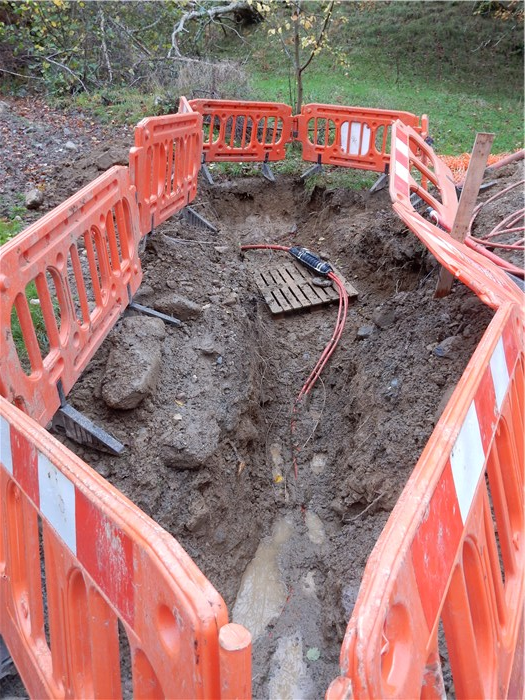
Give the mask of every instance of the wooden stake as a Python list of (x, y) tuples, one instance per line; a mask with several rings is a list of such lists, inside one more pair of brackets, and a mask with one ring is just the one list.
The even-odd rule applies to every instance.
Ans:
[[(483, 179), (485, 168), (494, 138), (494, 134), (488, 133), (477, 133), (474, 145), (462, 190), (455, 220), (450, 234), (455, 240), (463, 242), (468, 232), (468, 227), (478, 196), (480, 187)], [(439, 298), (446, 296), (450, 293), (454, 277), (452, 273), (443, 267), (440, 271), (439, 278), (434, 297)]]

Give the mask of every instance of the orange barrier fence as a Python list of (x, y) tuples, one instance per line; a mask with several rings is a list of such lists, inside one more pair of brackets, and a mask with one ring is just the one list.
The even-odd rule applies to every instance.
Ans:
[(285, 146), (292, 138), (293, 119), (291, 107), (280, 103), (196, 99), (189, 102), (191, 108), (203, 115), (206, 132), (203, 147), (205, 161), (233, 161), (237, 162), (248, 161), (278, 161), (286, 157)]
[(31, 698), (114, 698), (131, 693), (138, 698), (249, 698), (251, 679), (250, 664), (251, 642), (249, 633), (238, 625), (229, 625), (223, 600), (176, 541), (81, 460), (18, 409), (0, 397), (0, 631)]
[(523, 616), (525, 596), (524, 475), (525, 458), (523, 441), (525, 365), (522, 322), (515, 304), (505, 304), (495, 315), (437, 425), (367, 564), (360, 592), (341, 650), (341, 676), (331, 684), (326, 698), (445, 698), (440, 659), (447, 655), (437, 638), (441, 619), (457, 698), (523, 698), (524, 657), (523, 652)]
[[(452, 229), (458, 206), (458, 199), (454, 183), (450, 172), (447, 167), (418, 133), (398, 120), (393, 127), (392, 136), (392, 159), (390, 183), (390, 189), (392, 200), (409, 208), (413, 208), (410, 196), (415, 194), (433, 209), (435, 220), (448, 231)], [(428, 191), (429, 182), (432, 188), (432, 193)]]
[(143, 236), (171, 216), (185, 207), (195, 198), (197, 191), (197, 178), (201, 163), (202, 143), (202, 116), (192, 111), (187, 100), (182, 97), (178, 114), (143, 119), (135, 129), (135, 145), (130, 152), (130, 165), (131, 181), (135, 185), (137, 192), (141, 232)]
[[(482, 301), (493, 308), (498, 308), (503, 304), (511, 301), (523, 308), (523, 294), (502, 269), (490, 263), (484, 256), (453, 239), (446, 230), (441, 229), (417, 211), (410, 198), (411, 193), (415, 193), (436, 212), (437, 216), (431, 213), (431, 217), (447, 229), (452, 227), (457, 209), (457, 198), (447, 166), (439, 160), (428, 146), (422, 142), (418, 134), (398, 121), (393, 125), (392, 134), (393, 147), (390, 168), (390, 193), (393, 209), (412, 231), (444, 266), (479, 296)], [(427, 176), (434, 187), (432, 194), (419, 185), (412, 173), (419, 177)], [(412, 148), (421, 148), (428, 159), (428, 166), (414, 156)]]
[[(0, 248), (0, 315), (2, 319), (2, 332), (0, 336), (0, 393), (45, 426), (60, 405), (57, 383), (61, 381), (63, 390), (67, 394), (129, 302), (129, 295), (136, 291), (143, 277), (138, 252), (139, 231), (134, 189), (130, 185), (128, 169), (117, 165)], [(22, 335), (15, 346), (14, 336)]]
[(385, 110), (318, 104), (303, 105), (298, 121), (298, 139), (303, 145), (303, 160), (380, 172), (384, 172), (390, 160), (391, 125), (397, 119), (416, 130), (424, 139), (428, 134), (428, 119), (425, 115), (420, 118), (410, 113)]

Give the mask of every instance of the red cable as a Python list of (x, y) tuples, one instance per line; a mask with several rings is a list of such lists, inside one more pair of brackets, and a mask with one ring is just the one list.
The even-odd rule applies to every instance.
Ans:
[[(292, 409), (291, 423), (292, 443), (292, 458), (295, 476), (297, 479), (298, 469), (296, 454), (297, 449), (294, 444), (293, 439), (293, 435), (295, 428), (297, 408), (300, 402), (312, 389), (335, 349), (339, 341), (345, 326), (348, 308), (348, 294), (341, 280), (332, 271), (327, 276), (336, 284), (339, 294), (339, 305), (337, 319), (333, 333), (317, 362), (304, 384), (294, 402)], [(261, 249), (278, 250), (289, 252), (290, 247), (272, 244), (254, 244), (241, 246), (241, 251), (253, 249)]]

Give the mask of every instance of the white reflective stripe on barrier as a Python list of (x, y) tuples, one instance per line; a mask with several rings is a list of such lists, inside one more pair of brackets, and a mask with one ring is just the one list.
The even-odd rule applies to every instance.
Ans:
[(500, 413), (504, 397), (509, 385), (509, 371), (507, 365), (502, 337), (500, 338), (490, 361), (490, 367), (494, 385), (498, 409)]
[(474, 497), (479, 480), (482, 474), (485, 461), (485, 455), (482, 442), (479, 423), (474, 402), (473, 401), (451, 452), (450, 459), (454, 484), (458, 501), (463, 524), (466, 522)]
[[(370, 140), (371, 130), (366, 124), (362, 124), (358, 122), (343, 122), (341, 125), (341, 150), (345, 153), (351, 155), (366, 155), (370, 149)], [(349, 134), (349, 125), (350, 127), (350, 138), (348, 138)]]
[(406, 133), (400, 130), (396, 132), (394, 153), (395, 157), (395, 185), (398, 190), (408, 196), (410, 195), (409, 186), (410, 178), (409, 169), (409, 158), (408, 137)]
[(13, 469), (10, 434), (10, 425), (4, 418), (0, 416), (0, 460), (8, 472), (12, 475), (13, 473)]
[(112, 601), (123, 618), (132, 625), (134, 614), (133, 580), (134, 562), (133, 545), (127, 534), (116, 525), (76, 487), (74, 483), (50, 461), (48, 457), (39, 451), (26, 452), (24, 445), (28, 438), (19, 434), (14, 444), (16, 449), (20, 449), (25, 456), (23, 464), (13, 460), (10, 423), (0, 415), (0, 458), (3, 466), (14, 479), (21, 484), (44, 518), (70, 550), (101, 589)]
[(45, 455), (38, 453), (38, 481), (40, 508), (42, 514), (56, 531), (60, 537), (73, 553), (77, 555), (76, 528), (75, 488), (73, 483), (51, 463)]

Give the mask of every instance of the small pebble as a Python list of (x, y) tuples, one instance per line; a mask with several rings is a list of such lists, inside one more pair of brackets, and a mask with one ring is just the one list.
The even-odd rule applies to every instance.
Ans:
[(370, 337), (373, 333), (374, 332), (374, 328), (373, 326), (365, 325), (366, 326), (361, 326), (357, 331), (357, 338), (360, 339), (366, 339)]

